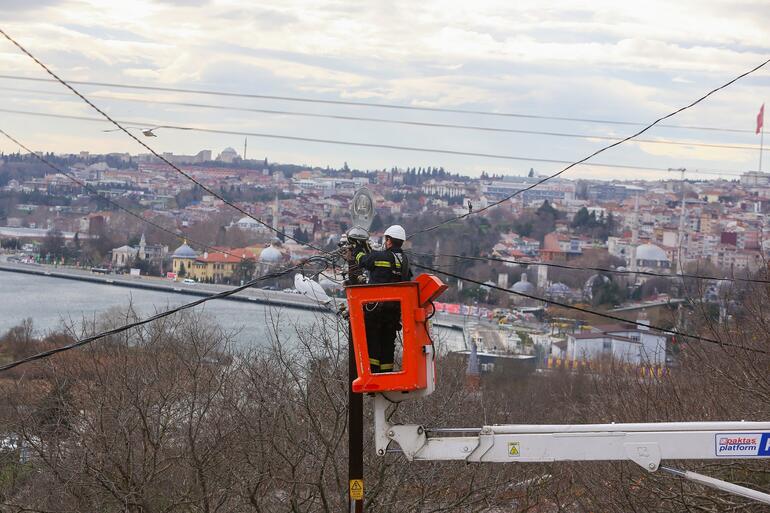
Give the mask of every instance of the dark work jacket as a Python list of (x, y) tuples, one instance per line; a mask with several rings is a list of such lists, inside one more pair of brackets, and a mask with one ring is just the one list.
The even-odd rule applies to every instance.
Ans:
[(393, 249), (378, 251), (373, 251), (367, 254), (363, 252), (356, 254), (356, 260), (359, 265), (369, 271), (370, 276), (368, 284), (378, 284), (391, 283), (403, 281), (411, 281), (412, 275), (408, 260), (400, 248), (391, 248)]

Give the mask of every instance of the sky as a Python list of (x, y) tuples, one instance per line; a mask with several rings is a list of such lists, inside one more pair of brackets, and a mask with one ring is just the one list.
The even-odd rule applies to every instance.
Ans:
[[(65, 80), (168, 87), (251, 94), (554, 117), (648, 123), (684, 105), (770, 58), (770, 13), (765, 0), (597, 1), (560, 0), (392, 1), (283, 0), (279, 2), (235, 0), (133, 0), (129, 2), (86, 0), (0, 0), (1, 27)], [(508, 156), (497, 158), (354, 146), (248, 136), (247, 157), (287, 163), (364, 169), (441, 166), (455, 173), (521, 175), (533, 168), (542, 176), (558, 171), (564, 165), (540, 160), (575, 161), (612, 142), (597, 137), (626, 137), (641, 127), (609, 123), (424, 111), (126, 89), (78, 84), (78, 89), (116, 119), (130, 121), (135, 128), (164, 125)], [(650, 170), (584, 166), (568, 171), (565, 178), (630, 179), (672, 177), (668, 169), (686, 168), (691, 176), (733, 176), (759, 167), (760, 135), (753, 134), (760, 105), (770, 99), (770, 64), (666, 122), (673, 125), (745, 130), (741, 132), (654, 127), (642, 138), (685, 144), (625, 143), (593, 158), (592, 162), (654, 168)], [(100, 122), (0, 113), (0, 127), (36, 151), (145, 153), (135, 141)], [(2, 109), (97, 118), (89, 107), (59, 84), (0, 78)], [(243, 154), (244, 135), (163, 129), (144, 141), (157, 151), (188, 155), (209, 148), (215, 155), (228, 146)], [(570, 137), (405, 125), (163, 104), (158, 101), (301, 113), (349, 116), (579, 135)], [(0, 41), (0, 75), (16, 77), (47, 78), (39, 66), (4, 39)], [(0, 151), (16, 152), (19, 146), (1, 139)], [(732, 148), (698, 147), (692, 143), (736, 146)], [(763, 169), (770, 171), (770, 152), (765, 151)]]

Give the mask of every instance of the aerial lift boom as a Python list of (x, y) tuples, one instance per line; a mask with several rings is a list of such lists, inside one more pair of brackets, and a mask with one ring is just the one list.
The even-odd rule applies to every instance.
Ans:
[[(472, 463), (547, 463), (565, 461), (632, 461), (651, 473), (659, 470), (720, 490), (770, 504), (770, 495), (693, 472), (661, 466), (661, 460), (705, 460), (770, 458), (770, 422), (684, 422), (565, 425), (492, 425), (474, 428), (439, 428), (391, 423), (386, 413), (388, 406), (394, 402), (423, 397), (431, 393), (435, 388), (434, 356), (428, 321), (431, 316), (431, 302), (447, 288), (436, 276), (422, 274), (415, 281), (385, 285), (355, 285), (346, 288), (358, 377), (353, 384), (353, 392), (374, 394), (375, 449), (378, 455), (399, 451), (410, 461), (437, 461), (460, 460)], [(396, 372), (372, 373), (369, 366), (363, 311), (366, 305), (378, 301), (399, 301), (401, 305), (403, 350), (402, 369)]]
[(477, 428), (429, 428), (419, 425), (401, 425), (389, 423), (386, 419), (386, 408), (393, 402), (382, 394), (376, 394), (374, 399), (375, 449), (380, 456), (386, 453), (391, 442), (397, 444), (404, 456), (411, 461), (461, 460), (471, 463), (507, 463), (577, 461), (632, 461), (649, 472), (660, 470), (727, 492), (770, 504), (770, 495), (693, 472), (661, 466), (661, 460), (708, 460), (738, 458), (770, 458), (770, 422), (697, 422), (555, 425), (494, 425)]

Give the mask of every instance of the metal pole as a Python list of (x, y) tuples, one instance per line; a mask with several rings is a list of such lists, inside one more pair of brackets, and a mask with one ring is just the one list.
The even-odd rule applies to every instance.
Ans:
[(363, 468), (363, 395), (352, 391), (352, 384), (357, 374), (351, 331), (349, 326), (348, 336), (349, 348), (349, 385), (348, 389), (349, 405), (348, 421), (349, 449), (348, 473), (349, 477), (349, 513), (363, 513), (363, 497), (364, 491)]
[(759, 156), (759, 167), (758, 171), (760, 172), (762, 171), (763, 141), (764, 130), (764, 126), (762, 126), (761, 133), (761, 140)]
[[(351, 328), (348, 324), (349, 364), (349, 374), (348, 397), (349, 402), (348, 423), (348, 446), (349, 458), (348, 465), (349, 487), (349, 513), (363, 513), (364, 507), (363, 447), (363, 394), (352, 392), (352, 383), (357, 376), (356, 361)], [(357, 190), (350, 205), (351, 211), (351, 218), (354, 227), (369, 232), (375, 214), (373, 197), (367, 188)], [(350, 252), (348, 263), (348, 284), (361, 284), (362, 270), (356, 267), (355, 256)]]
[(770, 505), (770, 495), (738, 485), (720, 480), (691, 471), (681, 470), (669, 467), (661, 466), (660, 469), (669, 473), (718, 490), (740, 496)]

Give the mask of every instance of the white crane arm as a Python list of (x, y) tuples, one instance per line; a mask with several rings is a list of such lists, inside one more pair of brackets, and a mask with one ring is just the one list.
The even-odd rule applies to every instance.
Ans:
[[(661, 460), (711, 460), (745, 458), (770, 458), (770, 422), (693, 422), (560, 425), (496, 425), (473, 428), (428, 429), (419, 425), (392, 425), (387, 422), (385, 413), (389, 400), (377, 393), (375, 397), (375, 443), (378, 454), (386, 454), (390, 442), (395, 442), (408, 460), (463, 460), (469, 462), (523, 463), (528, 462), (591, 461), (633, 461), (649, 472), (658, 470)], [(688, 471), (681, 471), (664, 467), (664, 469), (686, 479), (770, 504), (770, 495)]]

